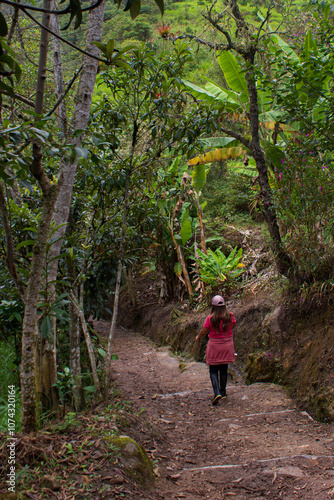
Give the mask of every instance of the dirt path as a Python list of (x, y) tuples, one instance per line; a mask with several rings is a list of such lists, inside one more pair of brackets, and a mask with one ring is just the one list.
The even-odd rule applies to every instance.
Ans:
[(157, 473), (160, 477), (154, 490), (147, 493), (147, 499), (184, 499), (189, 500), (204, 499), (292, 499), (325, 500), (334, 498), (334, 425), (316, 423), (307, 413), (298, 410), (292, 401), (277, 385), (258, 383), (247, 387), (235, 371), (234, 380), (229, 379), (227, 390), (229, 396), (216, 407), (211, 406), (212, 393), (207, 368), (204, 363), (188, 363), (184, 366), (164, 348), (157, 348), (146, 337), (120, 329), (115, 340), (115, 351), (119, 358), (114, 364), (114, 377), (126, 399), (132, 401), (136, 408), (145, 408), (149, 420), (158, 432), (155, 441), (144, 443), (152, 459), (157, 460)]

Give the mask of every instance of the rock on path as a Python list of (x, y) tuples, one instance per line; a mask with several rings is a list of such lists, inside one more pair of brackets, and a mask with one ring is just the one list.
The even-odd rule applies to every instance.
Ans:
[(315, 422), (306, 412), (300, 411), (278, 385), (259, 383), (246, 386), (237, 374), (227, 387), (228, 397), (215, 407), (211, 405), (212, 392), (207, 368), (204, 363), (182, 363), (165, 348), (158, 348), (148, 339), (138, 334), (120, 329), (115, 337), (114, 352), (120, 357), (113, 365), (114, 377), (126, 399), (131, 400), (137, 409), (145, 407), (148, 418), (157, 432), (156, 438), (148, 450), (152, 459), (156, 460), (157, 487), (147, 493), (147, 500), (200, 499), (287, 499), (328, 500), (334, 498), (334, 425)]

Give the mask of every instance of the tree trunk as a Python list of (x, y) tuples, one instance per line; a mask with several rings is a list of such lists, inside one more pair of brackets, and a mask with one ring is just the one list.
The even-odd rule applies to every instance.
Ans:
[[(86, 129), (90, 112), (94, 87), (98, 68), (98, 61), (85, 55), (83, 61), (83, 70), (81, 73), (75, 104), (71, 126), (71, 133), (78, 129), (82, 130)], [(71, 204), (73, 187), (77, 165), (77, 159), (72, 163), (63, 164), (62, 169), (64, 173), (65, 181), (60, 191), (54, 215), (54, 221), (56, 226), (62, 225), (54, 234), (55, 239), (59, 238), (52, 247), (50, 253), (50, 258), (60, 254), (62, 243), (62, 239), (65, 234)], [(97, 41), (101, 41), (102, 35), (102, 28), (105, 5), (105, 0), (100, 6), (89, 12), (89, 18), (86, 39), (86, 50), (95, 56), (99, 56), (99, 49), (90, 42)], [(54, 260), (51, 264), (49, 274), (49, 282), (56, 279), (58, 267), (58, 261)], [(81, 146), (82, 137), (76, 137), (68, 143), (77, 146)]]
[(179, 263), (180, 263), (186, 286), (189, 296), (190, 300), (193, 296), (193, 292), (191, 283), (187, 269), (180, 245), (177, 242), (175, 238), (174, 233), (172, 229), (170, 229), (170, 232), (177, 255)]
[(117, 275), (114, 298), (113, 311), (111, 325), (108, 340), (108, 345), (105, 363), (105, 395), (107, 394), (111, 378), (111, 365), (112, 347), (112, 343), (116, 327), (118, 313), (119, 299), (123, 266), (124, 252), (125, 229), (127, 214), (131, 172), (129, 168), (126, 173), (126, 182), (124, 198), (124, 202), (122, 220), (122, 229), (121, 233), (119, 254)]
[(125, 273), (126, 279), (127, 290), (129, 294), (131, 302), (133, 307), (136, 307), (137, 303), (136, 296), (133, 279), (133, 269), (130, 263), (129, 266)]
[(57, 377), (56, 358), (56, 353), (54, 343), (43, 337), (40, 330), (40, 322), (38, 322), (36, 332), (36, 389), (37, 415), (39, 416), (41, 412), (52, 412), (54, 415), (58, 413), (59, 405), (58, 391), (54, 385)]
[[(55, 87), (55, 101), (57, 102), (59, 98), (60, 98), (64, 91), (64, 85), (62, 64), (61, 51), (61, 43), (58, 37), (52, 36), (53, 56), (53, 71)], [(57, 116), (59, 129), (61, 134), (65, 137), (67, 137), (68, 127), (68, 122), (65, 101), (63, 99), (56, 109)], [(59, 21), (58, 16), (52, 14), (50, 21), (50, 25), (51, 29), (55, 34), (60, 35), (59, 25)], [(52, 10), (57, 10), (57, 5), (55, 0), (52, 0)]]
[(264, 207), (265, 217), (272, 242), (275, 260), (280, 273), (286, 276), (290, 276), (292, 269), (292, 263), (289, 257), (283, 249), (279, 228), (275, 211), (273, 207), (266, 162), (260, 142), (259, 127), (259, 114), (257, 94), (254, 71), (254, 60), (255, 54), (250, 52), (245, 59), (249, 65), (249, 69), (245, 74), (249, 93), (250, 111), (250, 121), (252, 141), (251, 144), (252, 155), (255, 161), (259, 175), (259, 179)]
[(198, 213), (198, 216), (200, 228), (200, 233), (201, 249), (203, 253), (207, 254), (204, 229), (203, 214), (202, 208), (196, 194), (195, 195), (194, 197)]
[(35, 369), (36, 358), (37, 310), (42, 274), (45, 258), (46, 247), (54, 208), (58, 193), (58, 185), (52, 187), (47, 197), (43, 202), (43, 208), (36, 236), (36, 242), (33, 248), (33, 254), (28, 284), (26, 294), (25, 308), (22, 329), (22, 346), (21, 379), (22, 415), (22, 432), (35, 432), (37, 428), (36, 397), (35, 391), (37, 382)]
[[(92, 344), (90, 336), (84, 314), (82, 304), (79, 304), (72, 291), (70, 294), (71, 301), (76, 310), (77, 313), (80, 319), (85, 339), (89, 357), (91, 366), (93, 379), (96, 390), (98, 393), (100, 390), (100, 385), (96, 366), (96, 362)], [(81, 297), (84, 291), (82, 286)]]
[[(78, 314), (77, 309), (72, 302), (69, 305), (69, 310), (70, 322), (69, 329), (70, 351), (70, 372), (75, 382), (73, 391), (73, 395), (75, 410), (79, 411), (83, 408), (84, 404), (84, 396), (82, 386), (81, 372), (81, 368), (80, 337), (80, 319)], [(76, 294), (73, 295), (77, 298)]]
[[(85, 129), (88, 121), (97, 70), (98, 61), (84, 56), (84, 67), (79, 85), (73, 117), (72, 130)], [(64, 181), (61, 185), (53, 216), (54, 222), (58, 226), (67, 222), (71, 203), (72, 192), (77, 164), (77, 158), (73, 164), (63, 164), (61, 169)], [(86, 39), (86, 48), (94, 55), (99, 55), (97, 46), (91, 45), (91, 41), (100, 41), (102, 34), (102, 26), (105, 1), (103, 4), (89, 13), (88, 29)], [(48, 281), (54, 283), (57, 277), (58, 259), (54, 259), (60, 252), (67, 225), (63, 225), (53, 235), (55, 239), (60, 238), (51, 247), (49, 255), (51, 261), (48, 272)], [(56, 97), (56, 101), (64, 90), (61, 60), (61, 48), (58, 38), (53, 38), (53, 53)], [(47, 356), (50, 363), (49, 372), (53, 375), (49, 382), (49, 387), (43, 389), (53, 396), (51, 403), (53, 409), (58, 403), (58, 399), (55, 399), (56, 394), (52, 388), (57, 373), (56, 360), (56, 352), (53, 348), (54, 358)], [(59, 106), (57, 111), (59, 127), (63, 136), (67, 135), (68, 131), (66, 110), (64, 100)], [(52, 27), (58, 34), (59, 28), (57, 16), (51, 16)], [(53, 334), (53, 345), (56, 346), (56, 326), (54, 323)], [(55, 287), (53, 283), (50, 287), (50, 296), (55, 297)], [(81, 145), (81, 138), (75, 138), (71, 143)], [(42, 360), (45, 356), (41, 355), (38, 359)], [(37, 392), (42, 393), (41, 386)], [(42, 372), (42, 366), (37, 371)], [(50, 345), (46, 348), (50, 352)], [(81, 392), (79, 387), (77, 393)]]
[(6, 264), (10, 275), (17, 288), (22, 300), (24, 301), (25, 292), (24, 287), (18, 277), (15, 263), (14, 252), (14, 245), (11, 228), (10, 222), (8, 214), (4, 186), (3, 182), (0, 179), (0, 211), (2, 223), (4, 231), (5, 238), (6, 252)]

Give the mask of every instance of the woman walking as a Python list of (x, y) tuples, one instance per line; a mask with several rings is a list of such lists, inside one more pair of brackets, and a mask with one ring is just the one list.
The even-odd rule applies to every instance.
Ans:
[(211, 315), (207, 317), (201, 330), (194, 341), (198, 342), (203, 337), (209, 334), (209, 339), (206, 352), (206, 361), (209, 366), (210, 377), (214, 393), (212, 404), (216, 406), (221, 398), (226, 398), (226, 389), (228, 364), (235, 361), (235, 353), (233, 339), (233, 328), (236, 322), (233, 313), (228, 311), (223, 297), (219, 295), (215, 295), (212, 300), (212, 304)]

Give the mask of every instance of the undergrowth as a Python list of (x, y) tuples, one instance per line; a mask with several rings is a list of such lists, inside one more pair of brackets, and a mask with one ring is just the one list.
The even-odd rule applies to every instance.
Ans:
[[(136, 440), (136, 427), (140, 426), (141, 432), (145, 429), (147, 442), (154, 438), (154, 432), (146, 420), (144, 407), (136, 413), (131, 403), (123, 400), (119, 392), (113, 387), (108, 401), (93, 408), (86, 412), (78, 413), (68, 412), (63, 420), (47, 425), (36, 435), (17, 435), (18, 441), (16, 448), (16, 483), (17, 499), (30, 498), (41, 498), (45, 499), (58, 498), (57, 492), (61, 492), (61, 498), (82, 498), (91, 499), (96, 498), (97, 493), (107, 492), (105, 498), (111, 498), (116, 484), (118, 492), (122, 493), (123, 483), (135, 493), (139, 493), (139, 487), (129, 478), (124, 473), (116, 451), (108, 441), (108, 436), (116, 437), (125, 433)], [(8, 451), (6, 446), (8, 442), (4, 433), (0, 432), (0, 453), (5, 459), (6, 464)], [(6, 474), (6, 467), (0, 468), (0, 497), (7, 492), (5, 488)], [(111, 481), (113, 474), (117, 477), (117, 484)]]

